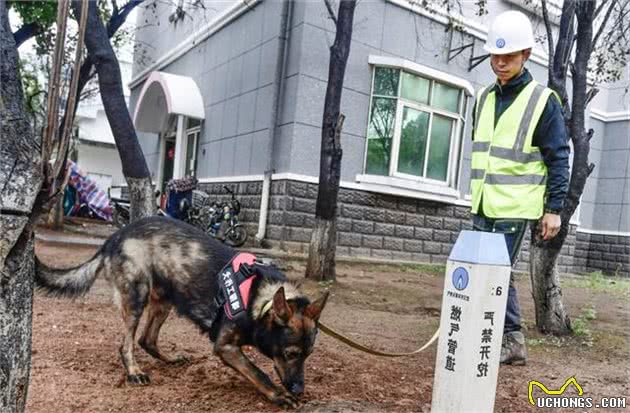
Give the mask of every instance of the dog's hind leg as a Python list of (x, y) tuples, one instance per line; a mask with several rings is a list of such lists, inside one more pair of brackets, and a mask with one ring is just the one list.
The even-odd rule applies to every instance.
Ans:
[(125, 330), (125, 334), (122, 345), (119, 350), (121, 359), (127, 374), (127, 382), (135, 384), (150, 384), (149, 376), (140, 369), (134, 358), (134, 346), (135, 336), (140, 319), (149, 297), (149, 283), (136, 279), (135, 281), (126, 284), (126, 294), (122, 296), (121, 305), (121, 309)]
[(163, 324), (167, 318), (172, 308), (171, 304), (161, 299), (156, 293), (152, 292), (149, 305), (146, 325), (143, 333), (138, 343), (147, 353), (157, 359), (167, 363), (174, 364), (184, 363), (189, 360), (183, 356), (172, 357), (165, 354), (160, 350), (157, 344), (160, 330)]

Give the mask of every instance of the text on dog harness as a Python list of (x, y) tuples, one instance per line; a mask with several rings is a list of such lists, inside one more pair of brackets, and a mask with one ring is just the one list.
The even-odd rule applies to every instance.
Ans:
[(252, 283), (255, 278), (255, 274), (252, 268), (256, 261), (256, 257), (252, 254), (246, 253), (240, 253), (233, 258), (223, 269), (219, 275), (219, 284), (225, 304), (224, 305), (224, 310), (228, 319), (238, 321), (241, 315), (244, 315), (248, 307), (249, 295)]

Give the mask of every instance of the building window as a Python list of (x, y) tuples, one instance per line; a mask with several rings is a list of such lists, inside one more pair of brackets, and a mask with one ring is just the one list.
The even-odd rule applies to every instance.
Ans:
[(184, 176), (197, 176), (197, 158), (201, 127), (201, 119), (187, 118), (186, 142), (185, 161), (185, 169)]
[(365, 163), (365, 174), (372, 175), (389, 176), (455, 187), (458, 173), (460, 148), (466, 110), (466, 94), (464, 89), (398, 68), (376, 66), (373, 73), (373, 86), (367, 137), (367, 151)]

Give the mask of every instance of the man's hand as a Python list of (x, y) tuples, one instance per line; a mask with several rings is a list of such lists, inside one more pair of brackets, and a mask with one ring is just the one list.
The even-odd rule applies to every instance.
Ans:
[(540, 225), (541, 232), (540, 235), (544, 240), (549, 240), (555, 237), (559, 233), (561, 226), (561, 219), (560, 215), (551, 213), (545, 213), (541, 220)]

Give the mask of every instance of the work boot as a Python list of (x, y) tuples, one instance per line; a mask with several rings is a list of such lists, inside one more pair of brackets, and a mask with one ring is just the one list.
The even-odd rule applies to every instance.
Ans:
[(527, 352), (525, 338), (522, 332), (518, 331), (506, 333), (503, 336), (500, 360), (500, 364), (521, 365), (525, 365), (527, 358)]

